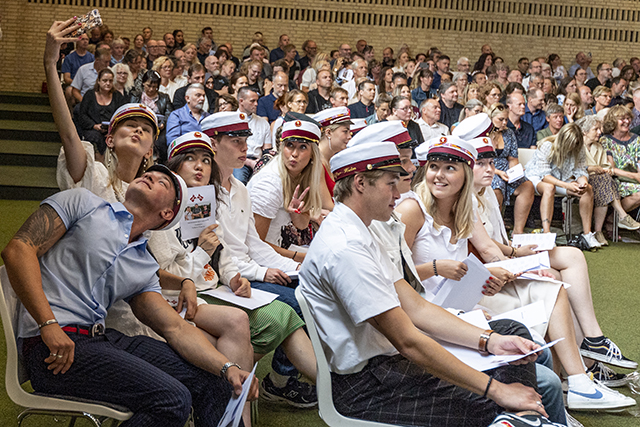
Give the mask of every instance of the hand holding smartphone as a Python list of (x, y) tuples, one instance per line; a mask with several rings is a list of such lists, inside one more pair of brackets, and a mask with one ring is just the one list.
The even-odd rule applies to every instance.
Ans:
[(103, 23), (98, 9), (95, 9), (80, 17), (76, 20), (75, 24), (80, 24), (81, 26), (78, 30), (74, 31), (70, 36), (75, 37), (88, 33), (95, 28), (103, 25)]

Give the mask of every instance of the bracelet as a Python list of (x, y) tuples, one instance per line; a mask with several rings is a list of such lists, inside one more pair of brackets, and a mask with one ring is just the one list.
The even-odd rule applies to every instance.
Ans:
[(55, 319), (51, 319), (39, 324), (38, 323), (38, 328), (41, 329), (46, 326), (53, 324), (58, 324), (58, 321)]
[(190, 278), (186, 278), (182, 280), (181, 283), (181, 288), (183, 287), (184, 283), (184, 282), (188, 280), (193, 282), (195, 285), (195, 282)]
[(509, 257), (512, 258), (513, 258), (515, 253), (516, 253), (516, 251), (515, 247), (512, 246), (511, 249), (511, 253)]
[(480, 336), (479, 340), (478, 349), (479, 352), (484, 355), (488, 355), (489, 354), (488, 349), (488, 342), (490, 337), (494, 332), (494, 330), (489, 329), (484, 331), (483, 332)]
[(298, 253), (299, 252), (295, 251), (293, 257), (292, 255), (292, 260), (296, 261), (295, 260), (295, 259)]
[(486, 398), (491, 384), (493, 380), (493, 377), (489, 376), (489, 381), (488, 379), (487, 385), (485, 389), (484, 393), (482, 397), (485, 398)]
[(220, 376), (226, 380), (228, 380), (227, 376), (227, 372), (230, 367), (234, 366), (241, 370), (242, 370), (241, 366), (239, 364), (232, 362), (228, 362), (224, 364), (220, 371)]
[(433, 263), (433, 268), (434, 274), (436, 277), (439, 276), (438, 271), (437, 273), (436, 261), (434, 258)]
[(513, 256), (511, 257), (516, 258), (517, 256), (517, 247), (514, 247)]

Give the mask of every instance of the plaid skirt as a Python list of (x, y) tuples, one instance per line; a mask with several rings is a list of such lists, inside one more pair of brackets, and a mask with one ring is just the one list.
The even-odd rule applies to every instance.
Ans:
[[(461, 427), (470, 426), (484, 427), (490, 424), (495, 417), (504, 410), (493, 401), (442, 380), (432, 375), (424, 369), (400, 355), (393, 356), (379, 356), (372, 358), (362, 371), (353, 374), (341, 375), (332, 373), (333, 400), (337, 410), (345, 416), (379, 422), (407, 426)], [(501, 382), (506, 383), (518, 382), (530, 387), (537, 388), (535, 362), (524, 365), (509, 365), (484, 372)], [(492, 328), (498, 333), (506, 335), (517, 335), (531, 339), (529, 332), (522, 324), (511, 320), (501, 320), (490, 323)]]
[(593, 187), (594, 197), (594, 207), (600, 207), (607, 206), (615, 200), (620, 200), (620, 194), (618, 190), (618, 186), (611, 175), (604, 173), (602, 174), (593, 174), (589, 175), (589, 184)]

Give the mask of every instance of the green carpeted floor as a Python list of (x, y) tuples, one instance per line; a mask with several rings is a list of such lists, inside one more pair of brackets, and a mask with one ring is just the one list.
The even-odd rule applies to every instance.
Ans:
[[(616, 244), (595, 253), (585, 253), (589, 264), (594, 304), (600, 324), (607, 335), (615, 341), (624, 351), (625, 355), (635, 360), (640, 360), (640, 336), (637, 331), (640, 324), (640, 293), (638, 289), (640, 285), (640, 264), (639, 259), (640, 245), (630, 244)], [(325, 425), (318, 416), (317, 409), (309, 410), (299, 410), (287, 407), (261, 403), (259, 413), (259, 425), (266, 427), (281, 427), (285, 426), (308, 427)], [(3, 248), (24, 221), (38, 206), (38, 202), (0, 200), (0, 248)], [(640, 420), (626, 412), (616, 414), (572, 413), (587, 427), (635, 427), (640, 425)], [(0, 426), (8, 427), (17, 425), (15, 419), (21, 409), (11, 402), (3, 389), (0, 395)], [(34, 417), (23, 424), (25, 427), (66, 425), (46, 417)], [(5, 344), (4, 338), (0, 333), (0, 380), (4, 383)], [(259, 364), (258, 375), (261, 379), (270, 370), (270, 357), (266, 357)], [(89, 423), (78, 423), (80, 427)], [(629, 390), (623, 390), (627, 395)]]

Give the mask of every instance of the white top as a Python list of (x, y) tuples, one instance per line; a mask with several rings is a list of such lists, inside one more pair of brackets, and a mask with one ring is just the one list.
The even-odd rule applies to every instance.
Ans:
[(276, 141), (276, 136), (278, 128), (283, 125), (284, 121), (284, 119), (282, 116), (278, 116), (274, 122), (273, 124), (271, 136), (272, 146), (273, 147), (275, 148), (277, 146)]
[[(348, 100), (352, 100), (356, 94), (356, 90), (357, 91), (355, 78), (345, 83), (340, 86), (344, 89), (347, 90), (348, 94)], [(356, 101), (357, 103), (357, 98)]]
[(308, 90), (313, 90), (317, 87), (316, 83), (316, 79), (317, 75), (315, 70), (313, 67), (309, 66), (304, 72), (303, 74), (301, 83), (301, 87), (307, 87), (310, 89)]
[[(165, 86), (160, 85), (159, 90), (160, 93), (163, 93), (168, 95), (172, 103), (173, 101), (174, 95), (177, 89), (181, 88), (180, 87), (178, 83), (171, 81), (170, 80), (168, 84), (169, 85)], [(205, 100), (206, 102), (206, 98), (205, 96)]]
[(103, 163), (95, 160), (95, 154), (93, 145), (89, 142), (85, 141), (81, 141), (87, 157), (86, 162), (86, 167), (83, 178), (75, 184), (68, 171), (65, 152), (63, 147), (61, 147), (58, 159), (56, 173), (56, 178), (58, 186), (62, 191), (74, 188), (85, 188), (110, 203), (124, 202), (124, 195), (128, 187), (128, 183), (122, 182), (122, 191), (117, 193), (109, 183), (109, 174), (107, 169)]
[(445, 125), (439, 122), (434, 123), (434, 125), (429, 125), (421, 118), (416, 121), (419, 126), (424, 138), (424, 141), (428, 141), (433, 138), (443, 135), (449, 135), (450, 133), (449, 128)]
[(221, 281), (211, 266), (208, 264), (211, 258), (200, 246), (194, 246), (194, 240), (183, 242), (180, 237), (181, 233), (180, 225), (178, 224), (169, 230), (151, 232), (148, 241), (148, 247), (161, 268), (177, 276), (191, 278), (195, 283), (197, 291), (201, 292), (216, 287), (219, 281), (224, 285), (228, 285), (231, 279), (238, 273), (238, 269), (233, 262), (226, 249), (227, 245), (223, 239), (223, 233), (219, 226), (215, 231), (223, 248), (220, 254), (218, 267), (222, 276)]
[(268, 120), (255, 114), (249, 116), (249, 120), (248, 125), (253, 135), (247, 138), (247, 146), (248, 144), (247, 156), (259, 159), (262, 155), (262, 149), (264, 145), (272, 143), (271, 142), (270, 126)]
[[(473, 201), (474, 211), (478, 212), (479, 217), (483, 224), (490, 238), (503, 244), (509, 244), (509, 241), (501, 212), (500, 206), (494, 192), (490, 187), (486, 187), (483, 196), (478, 195), (473, 197)], [(483, 206), (478, 203), (478, 199), (482, 199)]]
[(556, 165), (550, 162), (549, 158), (553, 145), (553, 141), (542, 141), (538, 144), (538, 148), (534, 152), (532, 157), (525, 167), (525, 176), (530, 180), (536, 180), (541, 181), (545, 176), (550, 175), (564, 182), (570, 182), (576, 180), (582, 176), (588, 177), (587, 166), (587, 159), (585, 149), (581, 149), (577, 159), (571, 158), (566, 159), (564, 165)]
[(251, 199), (252, 209), (253, 213), (272, 220), (265, 240), (274, 245), (282, 247), (282, 229), (291, 224), (291, 217), (284, 207), (284, 200), (282, 180), (279, 169), (279, 158), (276, 156), (255, 175), (252, 177), (247, 186)]
[(394, 212), (388, 222), (373, 220), (370, 225), (369, 229), (379, 241), (389, 257), (394, 266), (405, 279), (408, 277), (404, 274), (403, 259), (413, 275), (413, 280), (408, 280), (408, 283), (419, 293), (424, 296), (425, 291), (419, 279), (419, 275), (412, 259), (412, 252), (408, 246), (404, 237), (404, 233), (406, 228), (405, 224), (400, 221)]
[(268, 268), (275, 268), (285, 271), (295, 271), (299, 265), (294, 260), (280, 256), (271, 246), (261, 240), (255, 228), (255, 221), (253, 215), (249, 193), (246, 187), (231, 175), (231, 192), (221, 187), (221, 203), (218, 207), (217, 218), (220, 227), (216, 230), (222, 230), (232, 260), (238, 268), (242, 276), (251, 281), (263, 281)]
[(332, 212), (327, 216), (311, 244), (300, 272), (300, 286), (316, 322), (319, 334), (331, 371), (340, 374), (349, 374), (361, 371), (371, 358), (381, 355), (394, 355), (398, 352), (388, 339), (366, 321), (401, 305), (393, 283), (403, 277), (393, 265), (381, 246), (358, 216), (346, 206), (338, 202)]
[[(412, 247), (413, 255), (413, 260), (416, 265), (428, 263), (432, 263), (433, 259), (444, 259), (461, 261), (465, 259), (468, 254), (467, 239), (458, 239), (454, 245), (450, 243), (452, 232), (447, 226), (441, 226), (439, 230), (435, 229), (433, 218), (428, 214), (424, 205), (417, 195), (414, 191), (410, 191), (401, 195), (398, 205), (408, 199), (413, 199), (419, 204), (424, 216), (424, 222), (416, 236)], [(433, 276), (422, 281), (423, 285), (428, 292), (432, 292), (438, 285), (442, 281), (442, 277)]]

